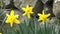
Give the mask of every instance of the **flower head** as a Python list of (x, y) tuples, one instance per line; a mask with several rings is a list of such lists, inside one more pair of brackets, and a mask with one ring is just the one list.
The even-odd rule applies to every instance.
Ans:
[(21, 22), (18, 20), (17, 19), (19, 15), (14, 15), (14, 10), (11, 10), (10, 16), (9, 14), (6, 14), (7, 17), (6, 22), (6, 23), (10, 23), (11, 28), (13, 24), (14, 23), (19, 24)]
[(49, 18), (50, 14), (44, 14), (44, 10), (43, 9), (42, 14), (40, 14), (38, 13), (39, 18), (38, 21), (42, 20), (42, 24), (44, 24), (44, 21), (48, 21), (48, 16)]
[(22, 7), (22, 9), (25, 13), (22, 15), (25, 16), (25, 15), (29, 18), (30, 18), (30, 14), (34, 14), (33, 13), (32, 11), (33, 7), (29, 7), (27, 4), (26, 8)]

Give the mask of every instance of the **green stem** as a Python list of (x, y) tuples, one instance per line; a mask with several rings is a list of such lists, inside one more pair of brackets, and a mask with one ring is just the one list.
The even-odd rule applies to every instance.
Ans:
[(34, 18), (35, 30), (34, 29), (35, 33), (36, 34), (36, 19), (35, 21), (36, 17), (34, 17)]
[(36, 34), (36, 22), (35, 24), (35, 34)]

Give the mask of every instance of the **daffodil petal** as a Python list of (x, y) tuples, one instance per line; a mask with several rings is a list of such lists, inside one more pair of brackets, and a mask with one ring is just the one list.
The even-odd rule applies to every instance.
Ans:
[(47, 14), (46, 17), (49, 17), (50, 15), (51, 14)]
[(9, 14), (6, 14), (6, 16), (9, 16)]
[(29, 17), (27, 18), (30, 18), (30, 14), (26, 15)]
[(42, 13), (44, 16), (44, 9)]
[(22, 7), (22, 10), (26, 11), (26, 9)]
[(15, 15), (15, 16), (17, 19), (19, 15)]
[(13, 26), (13, 22), (11, 22), (10, 24), (11, 28)]
[(29, 8), (29, 6), (28, 4), (26, 8)]
[(33, 12), (30, 13), (33, 14)]
[(41, 19), (38, 19), (39, 22)]
[(9, 23), (7, 19), (5, 22), (8, 23)]
[(44, 25), (44, 21), (42, 21), (43, 26)]
[(11, 11), (10, 15), (14, 15), (14, 10), (11, 10)]
[(20, 21), (16, 19), (15, 22), (17, 24), (21, 23), (20, 22)]
[(46, 19), (46, 21), (49, 21), (49, 19)]
[(27, 14), (25, 13), (22, 15), (25, 16)]
[(40, 16), (42, 15), (38, 13), (38, 16)]

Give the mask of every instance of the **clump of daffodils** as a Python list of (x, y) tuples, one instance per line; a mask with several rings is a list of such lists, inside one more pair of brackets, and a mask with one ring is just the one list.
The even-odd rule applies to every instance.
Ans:
[(43, 9), (42, 14), (38, 13), (39, 18), (38, 21), (41, 21), (42, 19), (42, 24), (44, 24), (44, 21), (48, 21), (48, 17), (50, 16), (50, 12), (49, 14), (44, 14), (44, 10)]
[[(14, 15), (14, 10), (11, 10), (10, 16), (9, 14), (6, 14), (7, 17), (6, 22), (6, 23), (10, 23), (11, 28), (13, 25), (13, 23), (19, 24), (21, 22), (17, 19), (19, 15)], [(27, 16), (30, 20), (30, 15), (34, 13), (32, 11), (33, 7), (29, 7), (29, 5), (27, 5), (26, 8), (22, 7), (22, 9), (24, 12), (23, 16)], [(39, 18), (38, 21), (41, 21), (42, 19), (42, 24), (44, 24), (44, 21), (48, 21), (48, 17), (50, 16), (50, 12), (49, 14), (45, 14), (44, 11), (43, 9), (42, 14), (38, 13)]]
[(25, 13), (22, 15), (25, 16), (26, 15), (30, 20), (30, 15), (34, 13), (32, 11), (33, 7), (29, 7), (29, 5), (27, 5), (26, 8), (22, 7), (22, 9)]
[(19, 24), (21, 22), (18, 20), (17, 19), (19, 15), (14, 15), (14, 10), (11, 10), (10, 16), (9, 14), (6, 14), (7, 18), (6, 19), (6, 23), (10, 23), (11, 28), (13, 24), (14, 23)]

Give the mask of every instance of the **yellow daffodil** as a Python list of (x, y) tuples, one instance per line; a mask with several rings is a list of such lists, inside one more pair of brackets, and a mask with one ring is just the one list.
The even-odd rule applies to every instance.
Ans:
[(44, 24), (44, 21), (48, 21), (48, 16), (49, 18), (50, 14), (44, 14), (44, 10), (43, 9), (42, 14), (40, 14), (38, 13), (39, 18), (38, 21), (42, 20), (42, 24)]
[(33, 7), (29, 7), (27, 4), (26, 8), (22, 7), (22, 9), (25, 13), (22, 15), (25, 16), (25, 15), (29, 18), (30, 18), (30, 14), (34, 14), (33, 13), (32, 11)]
[(7, 17), (6, 22), (6, 23), (10, 23), (11, 28), (13, 24), (14, 23), (19, 24), (21, 22), (18, 20), (17, 19), (19, 15), (14, 15), (14, 10), (11, 10), (10, 16), (9, 14), (6, 14)]
[(0, 34), (2, 34), (1, 32)]

